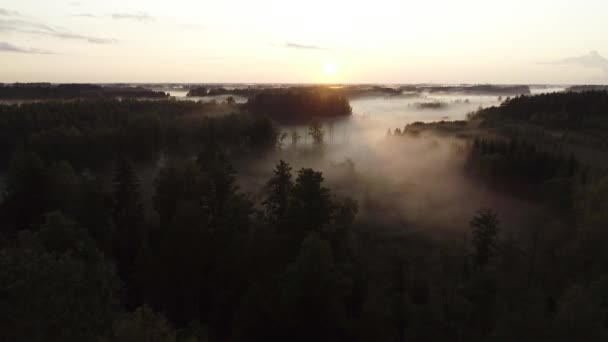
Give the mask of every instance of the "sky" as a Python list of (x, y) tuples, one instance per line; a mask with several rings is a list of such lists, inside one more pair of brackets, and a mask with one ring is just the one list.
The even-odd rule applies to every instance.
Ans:
[(219, 82), (263, 83), (446, 83), (557, 84), (607, 84), (608, 78), (608, 0), (512, 0), (508, 1), (480, 0), (398, 0), (309, 0), (305, 1), (247, 0), (102, 0), (0, 0), (0, 82), (181, 82), (196, 83)]

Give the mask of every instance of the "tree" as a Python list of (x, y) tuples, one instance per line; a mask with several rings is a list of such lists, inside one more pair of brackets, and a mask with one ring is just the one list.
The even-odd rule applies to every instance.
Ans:
[(119, 281), (113, 266), (95, 246), (94, 241), (87, 235), (86, 230), (79, 227), (70, 219), (58, 212), (45, 214), (45, 222), (38, 232), (21, 234), (19, 238), (8, 247), (0, 250), (0, 333), (2, 340), (13, 341), (46, 341), (50, 339), (64, 341), (91, 341), (108, 326), (117, 308), (117, 294), (119, 287)]
[(552, 341), (570, 341), (574, 340), (589, 341), (604, 341), (608, 338), (608, 334), (606, 330), (606, 322), (597, 303), (593, 301), (587, 288), (583, 288), (579, 286), (574, 286), (565, 293), (561, 299), (554, 323), (555, 325), (552, 331), (554, 334)]
[[(128, 283), (134, 275), (134, 265), (141, 243), (144, 238), (143, 225), (144, 216), (142, 199), (139, 190), (139, 183), (133, 167), (129, 161), (124, 158), (120, 158), (117, 163), (112, 183), (112, 218), (114, 225), (114, 229), (112, 241), (114, 256), (121, 279)], [(131, 305), (138, 304), (136, 296), (132, 291), (134, 289), (127, 287), (127, 297)]]
[(332, 204), (330, 198), (329, 189), (322, 186), (323, 179), (322, 173), (310, 169), (302, 168), (298, 173), (292, 192), (290, 214), (294, 221), (304, 229), (320, 231), (324, 225), (328, 224), (330, 220), (332, 212)]
[(51, 180), (47, 171), (46, 165), (38, 155), (30, 152), (18, 152), (11, 162), (7, 177), (6, 188), (3, 195), (3, 199), (0, 205), (4, 225), (3, 230), (8, 236), (12, 235), (21, 230), (34, 228), (42, 223), (44, 213), (50, 210), (54, 204), (51, 197)]
[(208, 218), (208, 224), (213, 228), (217, 228), (222, 225), (226, 225), (229, 221), (234, 222), (234, 219), (242, 219), (243, 215), (232, 215), (238, 213), (231, 210), (242, 203), (238, 191), (238, 187), (235, 176), (236, 172), (233, 166), (222, 151), (216, 146), (214, 150), (208, 151), (209, 155), (207, 157), (200, 155), (197, 161), (202, 172), (203, 182), (203, 187), (200, 194), (200, 202), (202, 205), (202, 209)]
[(230, 96), (226, 98), (225, 103), (228, 105), (234, 105), (236, 102), (234, 98), (235, 97)]
[(497, 215), (492, 209), (483, 208), (478, 211), (471, 221), (470, 224), (472, 231), (473, 243), (475, 250), (474, 258), (478, 267), (483, 267), (495, 253), (497, 235), (499, 231)]
[(173, 220), (177, 210), (182, 203), (191, 201), (194, 202), (199, 201), (202, 194), (202, 189), (206, 186), (200, 169), (196, 162), (191, 160), (182, 160), (176, 159), (167, 161), (161, 168), (155, 183), (155, 192), (153, 198), (154, 207), (159, 216), (161, 227), (165, 228), (169, 226)]
[(288, 137), (288, 133), (286, 132), (284, 132), (280, 134), (277, 140), (277, 147), (279, 150), (283, 148), (284, 144), (284, 142), (287, 138)]
[(137, 231), (143, 220), (143, 205), (141, 195), (139, 191), (139, 182), (136, 174), (130, 161), (125, 158), (120, 158), (117, 163), (114, 173), (112, 184), (113, 188), (112, 193), (112, 200), (113, 205), (112, 216), (115, 225), (118, 230), (122, 230)]
[(291, 173), (292, 169), (290, 165), (282, 160), (281, 160), (274, 170), (274, 174), (268, 181), (265, 186), (266, 192), (266, 198), (263, 203), (266, 209), (266, 215), (269, 220), (273, 222), (279, 222), (285, 220), (287, 216), (290, 197), (293, 186), (292, 175)]
[(162, 342), (173, 342), (177, 341), (177, 334), (170, 324), (163, 316), (156, 313), (148, 306), (143, 306), (130, 313), (126, 313), (121, 315), (114, 321), (110, 330), (102, 337), (100, 342), (124, 342), (139, 341)]
[(274, 148), (277, 144), (277, 139), (279, 135), (277, 131), (272, 122), (268, 118), (262, 117), (256, 117), (253, 122), (249, 128), (248, 137), (248, 143), (251, 148), (255, 150), (264, 151), (270, 150)]
[(346, 333), (345, 329), (346, 321), (344, 302), (345, 297), (350, 293), (350, 281), (340, 273), (334, 263), (329, 244), (314, 234), (310, 234), (302, 243), (300, 253), (294, 262), (289, 265), (282, 277), (280, 296), (282, 311), (284, 315), (285, 339), (293, 341), (338, 340), (344, 340)]
[(301, 139), (302, 137), (298, 134), (296, 130), (292, 130), (290, 135), (291, 137), (291, 146), (294, 148), (296, 148), (298, 143)]
[(315, 120), (310, 125), (308, 130), (308, 134), (312, 137), (313, 142), (313, 146), (317, 148), (321, 148), (324, 144), (325, 143), (324, 139), (324, 135), (325, 133), (320, 122)]

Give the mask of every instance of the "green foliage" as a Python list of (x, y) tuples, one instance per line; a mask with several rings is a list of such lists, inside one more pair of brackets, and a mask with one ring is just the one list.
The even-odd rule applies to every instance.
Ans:
[(160, 171), (155, 183), (156, 190), (153, 199), (155, 211), (159, 214), (160, 220), (162, 226), (168, 225), (173, 219), (182, 202), (195, 202), (205, 186), (205, 180), (202, 176), (198, 166), (195, 161), (174, 159), (167, 161)]
[(548, 152), (531, 143), (514, 140), (507, 141), (475, 138), (466, 165), (467, 172), (472, 176), (483, 181), (495, 189), (520, 196), (524, 198), (530, 198), (550, 204), (560, 210), (571, 210), (573, 206), (573, 191), (579, 177), (585, 170), (574, 156)]
[[(144, 237), (143, 224), (144, 217), (143, 212), (143, 205), (138, 180), (132, 165), (128, 160), (122, 158), (117, 162), (112, 181), (112, 212), (113, 234), (112, 238), (113, 254), (121, 277), (126, 283), (130, 278), (134, 271), (136, 257)], [(133, 292), (128, 294), (131, 299), (135, 300)]]
[(337, 269), (333, 261), (330, 245), (312, 233), (303, 241), (299, 255), (295, 261), (288, 266), (283, 276), (280, 297), (281, 305), (288, 335), (284, 338), (295, 341), (305, 341), (325, 339), (339, 340), (345, 335), (346, 315), (343, 300), (349, 293), (349, 282)]
[[(68, 161), (77, 168), (98, 168), (109, 165), (119, 154), (136, 161), (155, 161), (163, 151), (178, 154), (191, 152), (204, 144), (215, 143), (235, 150), (261, 152), (275, 148), (277, 133), (270, 120), (242, 114), (223, 115), (239, 111), (236, 104), (199, 103), (187, 101), (81, 100), (83, 101), (33, 103), (16, 106), (0, 105), (0, 154), (8, 158), (22, 145), (44, 157), (45, 162)], [(9, 159), (0, 159), (0, 168), (6, 168)]]
[(497, 236), (499, 231), (497, 214), (493, 210), (484, 208), (485, 209), (480, 209), (472, 219), (470, 223), (472, 231), (472, 240), (475, 251), (474, 258), (477, 266), (482, 267), (486, 265), (490, 259), (495, 253)]
[(598, 228), (603, 229), (608, 226), (608, 176), (604, 176), (603, 178), (581, 185), (577, 191), (576, 202), (576, 210), (580, 219), (582, 226), (588, 228)]
[(20, 230), (24, 229), (33, 228), (42, 222), (42, 215), (53, 207), (51, 191), (51, 180), (46, 171), (46, 166), (42, 160), (35, 154), (26, 152), (22, 152), (17, 155), (11, 163), (11, 166), (7, 176), (7, 186), (3, 194), (2, 209), (2, 215), (4, 219), (5, 228), (5, 233), (10, 235)]
[(487, 125), (493, 125), (497, 122), (508, 120), (514, 120), (528, 122), (548, 127), (563, 129), (605, 128), (607, 123), (606, 116), (608, 108), (608, 93), (604, 91), (589, 91), (587, 92), (574, 92), (552, 93), (530, 96), (520, 96), (507, 99), (498, 107), (492, 107), (479, 111), (476, 116), (484, 119)]
[(293, 148), (297, 147), (298, 144), (302, 137), (298, 134), (296, 130), (295, 129), (291, 131), (290, 135), (291, 141), (291, 145)]
[(321, 172), (302, 168), (299, 172), (294, 184), (291, 199), (291, 215), (296, 224), (307, 230), (313, 230), (320, 232), (327, 223), (328, 225), (333, 209), (331, 203), (329, 189), (321, 186), (324, 179)]
[(312, 137), (313, 144), (316, 148), (320, 148), (324, 145), (325, 141), (324, 139), (325, 133), (319, 121), (313, 121), (310, 125), (308, 131), (308, 135)]
[(47, 341), (51, 339), (66, 341), (93, 340), (109, 323), (117, 307), (118, 280), (113, 267), (96, 248), (94, 243), (81, 228), (77, 227), (74, 222), (59, 213), (49, 213), (40, 231), (32, 234), (22, 234), (16, 243), (0, 250), (0, 304), (2, 314), (0, 329), (3, 339), (15, 341)]
[(113, 323), (111, 328), (99, 342), (111, 341), (118, 342), (144, 341), (153, 342), (173, 342), (177, 341), (177, 334), (168, 321), (161, 315), (156, 314), (149, 306), (143, 306), (138, 308), (133, 312), (120, 315)]
[(289, 208), (290, 195), (293, 187), (292, 175), (291, 173), (292, 169), (288, 164), (281, 160), (275, 169), (273, 175), (266, 184), (266, 188), (267, 196), (264, 202), (267, 217), (273, 222), (280, 222), (286, 219)]
[(564, 294), (554, 322), (554, 331), (553, 341), (570, 341), (585, 336), (585, 340), (592, 341), (601, 341), (608, 338), (608, 334), (605, 330), (605, 318), (599, 310), (597, 304), (593, 302), (587, 290), (578, 286), (577, 285)]
[(256, 94), (250, 98), (245, 106), (250, 112), (256, 115), (267, 116), (279, 122), (286, 123), (302, 123), (309, 122), (313, 118), (322, 119), (342, 117), (351, 115), (352, 110), (347, 99), (331, 91), (324, 91), (317, 89), (300, 88), (302, 89), (292, 89), (271, 91), (267, 91)]

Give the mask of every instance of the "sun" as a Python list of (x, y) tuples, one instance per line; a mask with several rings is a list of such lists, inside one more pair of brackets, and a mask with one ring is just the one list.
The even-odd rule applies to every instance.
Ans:
[(325, 76), (333, 76), (336, 72), (336, 65), (332, 63), (328, 63), (323, 66), (323, 72)]

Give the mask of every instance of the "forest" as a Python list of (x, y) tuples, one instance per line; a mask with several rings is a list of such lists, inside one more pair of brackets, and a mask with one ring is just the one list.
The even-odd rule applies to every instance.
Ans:
[(306, 123), (312, 119), (326, 119), (339, 118), (351, 115), (352, 110), (348, 101), (346, 98), (326, 89), (304, 88), (300, 90), (287, 89), (287, 90), (266, 91), (257, 94), (248, 100), (246, 107), (252, 114), (265, 116), (282, 123)]
[[(477, 187), (516, 206), (510, 212), (489, 205), (474, 209), (462, 229), (453, 218), (419, 227), (414, 219), (401, 224), (386, 219), (386, 202), (424, 203), (424, 198), (369, 184), (351, 160), (339, 165), (345, 186), (338, 188), (333, 169), (319, 167), (318, 158), (332, 151), (323, 123), (352, 115), (348, 100), (339, 93), (291, 90), (256, 93), (246, 104), (160, 100), (83, 99), (0, 106), (0, 341), (587, 341), (608, 340), (608, 206), (608, 125), (608, 92), (596, 91), (512, 97), (497, 106), (473, 112), (465, 122), (414, 123), (388, 131), (384, 145), (392, 160), (414, 162), (438, 153), (442, 144), (449, 146), (448, 160), (455, 159), (453, 172)], [(284, 124), (305, 125), (312, 144), (299, 143), (298, 132), (292, 131), (292, 144), (286, 146)], [(255, 193), (245, 177), (261, 162), (272, 162)], [(424, 149), (407, 155), (392, 151), (419, 145)], [(441, 208), (430, 207), (431, 216), (442, 216)], [(431, 193), (449, 192), (437, 184)], [(446, 164), (431, 164), (432, 169), (447, 168)], [(404, 172), (391, 175), (396, 180), (408, 174)]]
[(14, 84), (0, 84), (0, 99), (7, 100), (43, 100), (54, 99), (58, 100), (77, 99), (120, 98), (146, 98), (150, 99), (157, 98), (168, 98), (167, 94), (163, 92), (155, 91), (140, 87), (121, 86), (86, 84), (61, 84), (39, 83), (16, 83)]

